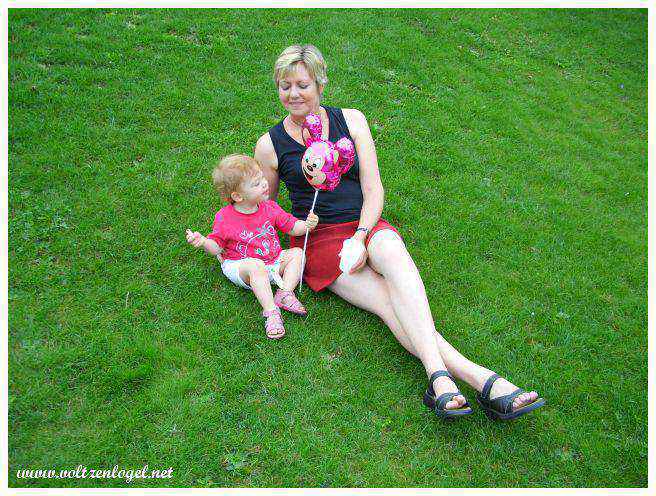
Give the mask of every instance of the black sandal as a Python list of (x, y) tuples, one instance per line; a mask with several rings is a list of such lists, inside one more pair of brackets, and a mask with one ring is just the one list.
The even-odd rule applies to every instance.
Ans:
[(457, 417), (474, 413), (467, 401), (462, 407), (455, 409), (446, 409), (445, 405), (455, 397), (462, 394), (460, 391), (444, 393), (436, 398), (433, 386), (433, 383), (436, 378), (443, 376), (448, 376), (453, 382), (453, 377), (445, 370), (438, 370), (430, 376), (428, 388), (424, 394), (423, 403), (430, 409), (440, 418), (448, 418)]
[(519, 395), (525, 392), (523, 389), (519, 388), (510, 394), (498, 397), (492, 400), (488, 397), (494, 383), (500, 376), (494, 373), (486, 382), (481, 393), (476, 395), (477, 401), (490, 420), (511, 420), (530, 412), (544, 405), (546, 401), (539, 397), (531, 403), (513, 411), (513, 400)]

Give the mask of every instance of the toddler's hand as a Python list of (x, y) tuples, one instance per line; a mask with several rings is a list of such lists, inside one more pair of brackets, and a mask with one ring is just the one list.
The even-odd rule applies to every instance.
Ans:
[(312, 212), (308, 215), (308, 216), (305, 222), (309, 231), (312, 231), (317, 225), (319, 221), (319, 219), (317, 215)]
[(202, 247), (206, 238), (198, 232), (193, 232), (187, 228), (186, 233), (186, 238), (188, 243), (197, 248)]

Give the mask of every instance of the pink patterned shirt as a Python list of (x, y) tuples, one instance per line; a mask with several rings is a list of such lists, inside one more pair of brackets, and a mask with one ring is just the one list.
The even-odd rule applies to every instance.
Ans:
[(215, 242), (224, 250), (221, 255), (224, 259), (235, 260), (246, 258), (255, 258), (263, 260), (267, 264), (272, 263), (279, 255), (282, 250), (276, 229), (286, 233), (290, 231), (298, 219), (283, 210), (276, 202), (270, 200), (260, 203), (256, 212), (249, 214), (238, 212), (233, 205), (227, 205), (217, 212), (213, 225), (212, 231), (207, 237)]

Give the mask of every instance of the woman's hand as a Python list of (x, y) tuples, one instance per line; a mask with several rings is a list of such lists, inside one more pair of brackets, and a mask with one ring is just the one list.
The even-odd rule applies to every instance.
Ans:
[(362, 269), (365, 265), (367, 260), (368, 253), (363, 241), (359, 233), (356, 233), (351, 239), (358, 243), (362, 245), (362, 252), (359, 259), (353, 266), (349, 272), (349, 274), (353, 274), (357, 272)]

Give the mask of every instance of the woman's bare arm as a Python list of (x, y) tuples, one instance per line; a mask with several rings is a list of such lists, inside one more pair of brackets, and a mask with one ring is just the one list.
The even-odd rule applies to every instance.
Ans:
[[(360, 218), (359, 227), (370, 229), (374, 227), (378, 221), (383, 210), (384, 198), (384, 191), (380, 177), (375, 146), (366, 118), (363, 113), (355, 109), (343, 109), (344, 116), (355, 145), (359, 160), (360, 175), (360, 182), (363, 194), (363, 205)], [(362, 231), (357, 231), (354, 237), (363, 242), (367, 235)]]
[(279, 188), (278, 163), (277, 156), (272, 142), (269, 133), (267, 133), (260, 137), (256, 144), (254, 155), (255, 160), (259, 163), (262, 168), (263, 173), (269, 185), (269, 199), (276, 201), (277, 199)]

